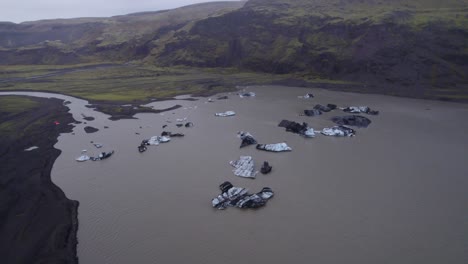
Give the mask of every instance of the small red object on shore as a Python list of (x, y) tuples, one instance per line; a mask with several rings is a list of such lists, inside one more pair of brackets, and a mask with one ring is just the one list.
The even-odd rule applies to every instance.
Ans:
[(54, 122), (55, 125), (59, 125), (60, 123), (57, 121)]

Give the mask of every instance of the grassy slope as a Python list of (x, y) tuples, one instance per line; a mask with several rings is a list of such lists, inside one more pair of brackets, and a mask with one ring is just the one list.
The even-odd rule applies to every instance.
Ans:
[[(159, 67), (148, 65), (125, 65), (103, 68), (93, 68), (40, 78), (28, 78), (33, 76), (73, 69), (71, 66), (19, 65), (15, 66), (4, 66), (0, 67), (3, 72), (0, 76), (0, 91), (8, 90), (47, 91), (70, 95), (86, 99), (99, 106), (99, 110), (119, 118), (132, 116), (135, 112), (146, 112), (155, 110), (143, 108), (131, 112), (127, 111), (134, 108), (123, 107), (120, 105), (132, 104), (136, 106), (142, 103), (157, 99), (161, 100), (184, 94), (203, 95), (210, 95), (216, 93), (236, 90), (236, 86), (255, 84), (270, 84), (275, 83), (300, 85), (305, 86), (334, 84), (339, 85), (346, 84), (353, 85), (349, 82), (332, 81), (319, 79), (304, 81), (304, 77), (292, 74), (278, 75), (241, 71), (231, 68), (219, 68)], [(21, 80), (2, 82), (2, 80), (11, 78), (26, 78)], [(79, 67), (91, 67), (92, 65), (86, 64)]]
[[(152, 98), (164, 99), (183, 94), (204, 94), (211, 92), (219, 92), (233, 90), (236, 85), (248, 83), (266, 83), (284, 78), (284, 76), (277, 76), (236, 71), (231, 69), (202, 69), (181, 67), (167, 68), (161, 68), (153, 66), (124, 66), (112, 68), (102, 68), (84, 71), (80, 71), (39, 79), (26, 80), (19, 82), (0, 83), (0, 90), (39, 90), (63, 93), (87, 99), (93, 101), (103, 101), (119, 103), (127, 103), (135, 101), (146, 101)], [(9, 66), (2, 69), (8, 69), (9, 74), (4, 77), (32, 76), (49, 72), (62, 67), (50, 66)]]
[[(183, 93), (202, 93), (226, 90), (245, 83), (266, 83), (293, 78), (299, 78), (310, 83), (344, 83), (354, 85), (353, 90), (423, 98), (466, 101), (468, 97), (468, 42), (468, 0), (433, 1), (373, 0), (295, 0), (250, 0), (240, 10), (241, 3), (227, 8), (224, 3), (197, 5), (165, 12), (136, 14), (105, 19), (95, 18), (72, 20), (33, 22), (32, 27), (45, 28), (62, 23), (63, 27), (79, 25), (93, 26), (98, 22), (105, 26), (99, 34), (89, 39), (84, 37), (69, 45), (47, 42), (48, 48), (21, 47), (14, 53), (0, 51), (0, 59), (7, 54), (24, 63), (63, 63), (71, 61), (109, 61), (142, 60), (148, 66), (125, 69), (104, 69), (92, 73), (76, 72), (72, 74), (18, 83), (0, 83), (1, 89), (21, 89), (50, 90), (84, 97), (88, 99), (115, 102), (164, 98)], [(0, 67), (0, 79), (32, 76), (49, 72), (53, 68), (59, 69), (65, 66), (16, 67)], [(78, 47), (88, 40), (94, 40), (93, 44), (66, 53), (66, 48)], [(266, 75), (258, 72), (281, 74), (281, 76)], [(183, 65), (191, 68), (178, 68), (174, 65)], [(150, 65), (157, 65), (170, 68), (163, 69)], [(192, 66), (206, 68), (197, 69)]]
[(165, 11), (139, 13), (122, 16), (118, 16), (107, 18), (87, 18), (69, 19), (47, 20), (17, 24), (7, 23), (0, 23), (0, 64), (63, 64), (100, 61), (104, 60), (123, 61), (131, 60), (146, 55), (146, 50), (138, 48), (161, 32), (165, 33), (173, 28), (179, 28), (192, 21), (196, 21), (207, 17), (222, 14), (239, 8), (244, 4), (241, 2), (215, 2), (193, 5)]
[[(242, 9), (220, 16), (206, 19), (180, 30), (164, 44), (164, 49), (152, 46), (152, 55), (146, 61), (163, 65), (179, 64), (208, 67), (237, 67), (261, 71), (280, 73), (303, 72), (306, 76), (359, 82), (365, 85), (381, 86), (377, 92), (400, 95), (429, 98), (443, 98), (464, 97), (468, 95), (467, 66), (468, 56), (468, 0), (432, 1), (389, 1), (355, 0), (344, 1), (336, 0), (326, 1), (250, 0)], [(439, 93), (442, 89), (448, 93)]]

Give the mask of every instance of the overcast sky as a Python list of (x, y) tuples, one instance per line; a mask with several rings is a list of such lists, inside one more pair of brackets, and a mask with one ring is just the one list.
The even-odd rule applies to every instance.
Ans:
[[(217, 0), (0, 0), (0, 21), (8, 21), (17, 23), (27, 21), (31, 21), (43, 19), (60, 18), (91, 17), (105, 17), (145, 11), (153, 11), (173, 8), (197, 3), (208, 2), (212, 2)], [(238, 1), (236, 0), (226, 0), (229, 1)]]

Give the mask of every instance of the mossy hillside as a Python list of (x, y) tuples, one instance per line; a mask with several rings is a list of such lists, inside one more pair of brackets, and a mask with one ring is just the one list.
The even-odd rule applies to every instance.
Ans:
[[(466, 74), (468, 70), (467, 42), (468, 30), (468, 1), (416, 1), (409, 3), (405, 1), (293, 1), (281, 0), (271, 1), (251, 0), (241, 9), (216, 17), (212, 17), (196, 22), (188, 29), (176, 32), (163, 46), (160, 42), (157, 49), (153, 48), (150, 57), (144, 60), (161, 65), (169, 65), (180, 64), (205, 67), (233, 67), (282, 74), (286, 73), (307, 72), (313, 76), (328, 79), (361, 82), (367, 85), (384, 85), (388, 87), (416, 87), (413, 96), (427, 94), (424, 90), (434, 86), (439, 88), (455, 86), (462, 92), (468, 85)], [(434, 75), (433, 66), (438, 69)]]
[[(429, 23), (443, 21), (448, 28), (456, 28), (461, 26), (463, 30), (468, 30), (468, 23), (464, 23), (467, 18), (466, 8), (460, 10), (457, 6), (462, 6), (459, 1), (453, 1), (443, 4), (432, 1), (417, 1), (408, 6), (404, 1), (283, 1), (258, 1), (250, 0), (242, 9), (217, 17), (208, 18), (198, 22), (191, 28), (189, 33), (175, 34), (173, 39), (168, 41), (166, 52), (152, 53), (159, 59), (163, 58), (162, 63), (171, 63), (176, 62), (197, 65), (227, 64), (232, 65), (239, 64), (237, 60), (230, 61), (226, 58), (236, 57), (232, 53), (241, 53), (245, 59), (268, 61), (275, 63), (284, 61), (281, 57), (295, 53), (302, 55), (312, 61), (321, 59), (317, 54), (331, 53), (338, 60), (349, 58), (356, 46), (365, 44), (365, 35), (374, 34), (388, 27), (393, 27), (397, 24), (404, 29), (403, 33), (398, 35), (396, 30), (391, 37), (404, 41), (406, 32), (413, 35), (418, 33), (411, 31), (425, 26)], [(300, 37), (292, 51), (288, 42), (279, 40), (286, 38), (292, 39)], [(433, 8), (439, 6), (453, 6), (449, 8)], [(381, 46), (390, 46), (395, 43), (390, 42)], [(297, 57), (292, 56), (290, 61), (297, 61)], [(297, 62), (302, 63), (304, 58)], [(311, 66), (307, 63), (302, 65)], [(278, 54), (281, 50), (285, 52)]]
[[(167, 12), (162, 12), (169, 23), (154, 23), (155, 31), (150, 34), (139, 34), (139, 26), (135, 24), (135, 35), (129, 36), (126, 23), (136, 23), (136, 19), (130, 16), (107, 19), (105, 23), (114, 22), (116, 27), (103, 38), (98, 35), (90, 45), (74, 46), (65, 40), (47, 42), (47, 47), (33, 45), (12, 50), (8, 48), (0, 48), (0, 62), (32, 64), (43, 63), (68, 63), (109, 61), (119, 63), (128, 61), (173, 68), (178, 65), (209, 68), (235, 68), (242, 72), (262, 72), (285, 75), (302, 75), (304, 80), (319, 79), (362, 84), (363, 90), (425, 98), (429, 93), (431, 98), (437, 94), (429, 91), (435, 89), (457, 89), (457, 93), (464, 94), (467, 89), (468, 55), (468, 15), (468, 0), (450, 0), (446, 1), (418, 0), (409, 2), (401, 0), (330, 0), (298, 1), (286, 0), (250, 0), (241, 8), (221, 9), (217, 12), (206, 12), (207, 16), (187, 19), (182, 24), (170, 19)], [(96, 99), (110, 98), (116, 101), (125, 97), (123, 90), (110, 88), (108, 93), (95, 94)], [(142, 14), (136, 14), (142, 27), (149, 28), (156, 14), (150, 14), (151, 20), (142, 19)], [(197, 90), (212, 86), (199, 79), (188, 90)], [(137, 83), (149, 91), (153, 89), (144, 77), (139, 77)], [(82, 24), (83, 20), (73, 21), (61, 21), (65, 27)], [(129, 98), (137, 100), (153, 93), (148, 92), (143, 96), (129, 92)], [(180, 81), (174, 83), (168, 75), (164, 83), (183, 87)], [(171, 92), (158, 87), (158, 93), (169, 96)], [(48, 21), (36, 25), (53, 24), (58, 21)], [(90, 30), (84, 39), (92, 39)], [(85, 20), (90, 26), (98, 22)], [(111, 36), (113, 31), (118, 32), (117, 36)], [(81, 91), (82, 95), (87, 96), (87, 92)], [(122, 81), (119, 85), (129, 85)]]
[(103, 60), (124, 61), (139, 59), (147, 55), (144, 44), (156, 36), (162, 36), (174, 29), (182, 28), (188, 23), (212, 16), (217, 16), (237, 9), (243, 6), (244, 2), (214, 2), (197, 4), (170, 10), (138, 13), (107, 18), (85, 18), (44, 20), (18, 24), (10, 23), (0, 23), (0, 64), (68, 64), (102, 62)]

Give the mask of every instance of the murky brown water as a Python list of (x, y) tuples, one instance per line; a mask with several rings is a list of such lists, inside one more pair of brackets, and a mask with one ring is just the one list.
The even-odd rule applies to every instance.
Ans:
[[(56, 147), (63, 150), (52, 171), (54, 182), (63, 189), (69, 198), (80, 201), (79, 214), (78, 250), (81, 263), (345, 263), (468, 263), (468, 147), (467, 106), (440, 102), (325, 91), (320, 89), (273, 87), (251, 87), (258, 97), (242, 99), (230, 94), (230, 99), (206, 103), (206, 98), (199, 101), (175, 101), (184, 107), (161, 115), (140, 113), (137, 120), (108, 121), (104, 115), (72, 105), (76, 118), (81, 119), (81, 113), (98, 118), (87, 124), (101, 129), (95, 134), (84, 134), (83, 124), (75, 128), (75, 134), (62, 134)], [(283, 119), (305, 121), (316, 130), (331, 125), (330, 117), (342, 113), (337, 111), (318, 117), (298, 117), (299, 112), (316, 104), (334, 103), (341, 106), (368, 105), (382, 112), (380, 116), (370, 116), (373, 122), (368, 129), (359, 129), (355, 138), (338, 138), (319, 136), (313, 139), (305, 139), (276, 126)], [(222, 212), (211, 208), (211, 199), (218, 194), (218, 185), (226, 180), (254, 191), (268, 185), (277, 193), (266, 207), (256, 211), (231, 208)], [(252, 155), (257, 163), (267, 160), (274, 166), (270, 175), (260, 175), (254, 180), (235, 177), (228, 162), (241, 155)], [(235, 134), (241, 130), (250, 131), (260, 143), (287, 142), (294, 150), (289, 153), (270, 153), (257, 151), (253, 146), (239, 150), (240, 141)], [(136, 148), (142, 139), (162, 133), (161, 127), (169, 118), (172, 122), (166, 130), (185, 133), (187, 137), (174, 139), (169, 143), (151, 147), (144, 153), (138, 153)], [(100, 151), (90, 144), (91, 140), (105, 144), (103, 150), (115, 149), (116, 153), (110, 160), (79, 163), (74, 160), (83, 148), (93, 155)], [(196, 125), (191, 128), (175, 128), (175, 119), (186, 117)], [(213, 113), (235, 110), (238, 116), (225, 118), (215, 117)], [(317, 97), (307, 100), (296, 97), (312, 91)]]

